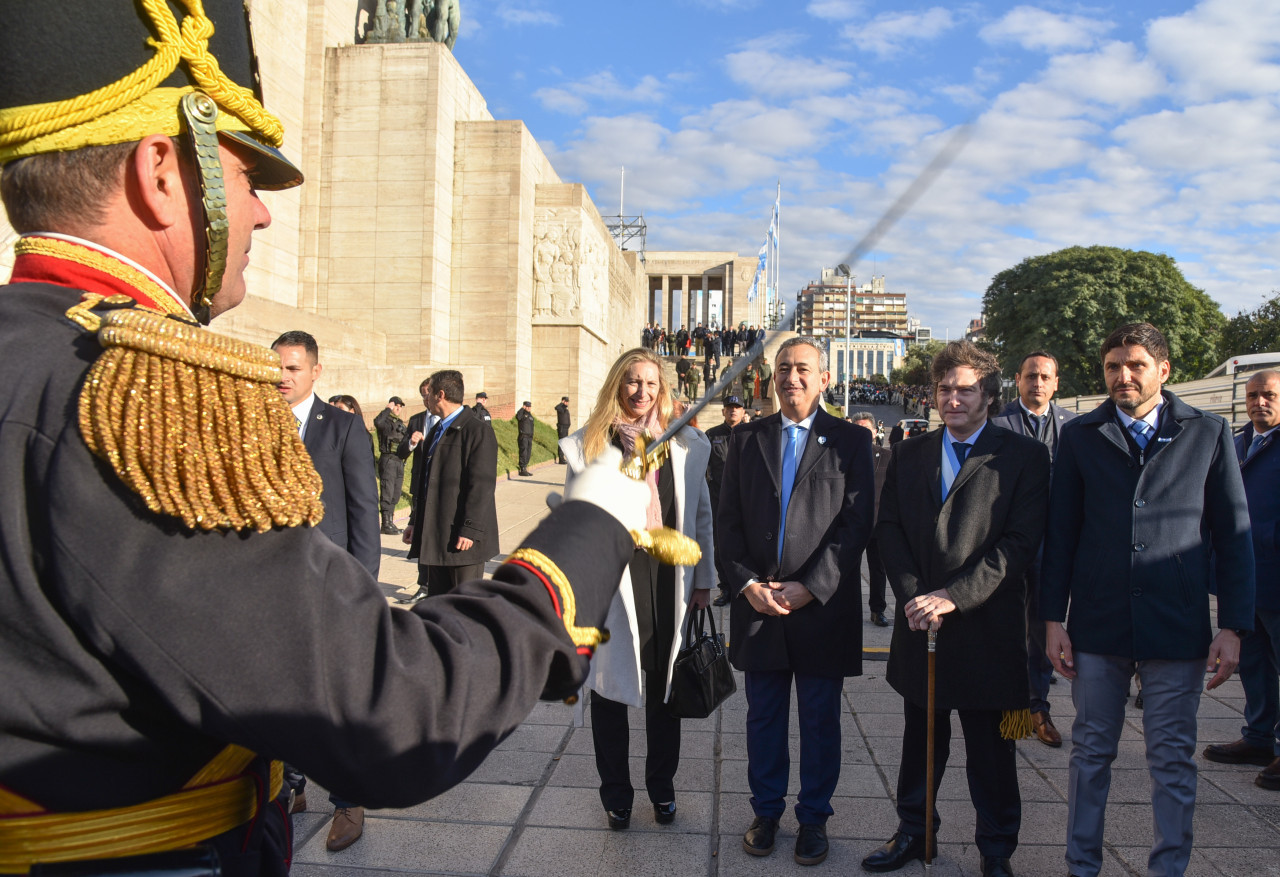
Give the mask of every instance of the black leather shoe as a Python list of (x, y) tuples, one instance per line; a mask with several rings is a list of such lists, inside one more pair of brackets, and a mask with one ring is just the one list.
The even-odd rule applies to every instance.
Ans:
[(606, 812), (609, 828), (613, 830), (623, 830), (628, 829), (631, 815), (631, 808), (620, 808), (622, 809), (607, 810)]
[(723, 607), (728, 605), (730, 601), (728, 592), (723, 589), (721, 589), (718, 595), (713, 601), (713, 605), (717, 607)]
[(1013, 872), (1010, 865), (1010, 860), (1007, 858), (983, 855), (981, 863), (981, 873), (982, 877), (1013, 877)]
[(754, 856), (767, 856), (774, 850), (776, 832), (779, 824), (777, 819), (757, 816), (745, 834), (743, 840), (744, 851)]
[(674, 821), (677, 808), (675, 802), (670, 802), (653, 804), (656, 823), (665, 825), (673, 823)]
[(397, 599), (394, 603), (401, 605), (413, 605), (427, 598), (428, 595), (425, 589), (420, 588), (416, 593), (411, 596)]
[(871, 620), (876, 627), (888, 627), (889, 623), (884, 613), (882, 612), (873, 612), (871, 615)]
[(1274, 759), (1271, 747), (1257, 747), (1242, 738), (1231, 743), (1219, 744), (1210, 744), (1203, 751), (1203, 756), (1210, 761), (1226, 764), (1249, 764), (1265, 767), (1269, 766)]
[(861, 863), (863, 870), (875, 873), (885, 873), (898, 870), (911, 861), (923, 859), (925, 854), (925, 842), (923, 836), (914, 836), (898, 831), (887, 843), (863, 859)]
[(815, 824), (801, 824), (795, 845), (794, 860), (801, 865), (818, 865), (826, 859), (829, 851), (829, 846), (824, 826)]

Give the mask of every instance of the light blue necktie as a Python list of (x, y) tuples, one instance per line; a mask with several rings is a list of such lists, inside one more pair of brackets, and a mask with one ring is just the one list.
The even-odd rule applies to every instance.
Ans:
[(1134, 436), (1135, 441), (1138, 445), (1140, 449), (1145, 449), (1149, 440), (1147, 435), (1148, 425), (1145, 421), (1135, 420), (1130, 425), (1130, 429)]
[(789, 501), (794, 484), (798, 461), (797, 454), (799, 445), (798, 440), (800, 432), (804, 428), (797, 423), (786, 427), (788, 435), (787, 443), (783, 453), (782, 465), (781, 506), (777, 555), (779, 563), (781, 562)]
[(1246, 454), (1246, 459), (1252, 456), (1260, 447), (1265, 439), (1265, 435), (1255, 433), (1255, 434)]

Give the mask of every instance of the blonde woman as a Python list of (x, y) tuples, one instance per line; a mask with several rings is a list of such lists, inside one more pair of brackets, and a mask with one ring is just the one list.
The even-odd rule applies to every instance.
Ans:
[[(672, 663), (681, 646), (685, 618), (690, 609), (707, 607), (714, 578), (712, 519), (706, 473), (711, 444), (699, 430), (686, 426), (671, 440), (669, 460), (651, 477), (647, 527), (673, 526), (699, 543), (703, 553), (696, 567), (663, 567), (642, 550), (635, 553), (611, 606), (606, 624), (612, 638), (597, 650), (585, 687), (591, 689), (592, 727), (601, 798), (610, 828), (620, 830), (629, 827), (634, 791), (630, 781), (627, 706), (645, 707), (647, 732), (646, 787), (658, 824), (671, 824), (676, 812), (674, 777), (679, 763), (680, 721), (667, 712)], [(572, 480), (610, 444), (628, 454), (634, 449), (636, 437), (646, 431), (657, 437), (675, 416), (676, 404), (655, 353), (638, 347), (623, 354), (611, 368), (585, 427), (560, 441)], [(642, 672), (646, 691), (642, 699)]]

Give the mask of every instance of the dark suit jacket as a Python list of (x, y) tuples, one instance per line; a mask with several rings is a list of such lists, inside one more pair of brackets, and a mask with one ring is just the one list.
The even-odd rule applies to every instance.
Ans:
[(1056, 462), (1041, 577), (1040, 610), (1042, 620), (1065, 621), (1070, 603), (1069, 633), (1075, 651), (1136, 659), (1197, 659), (1206, 657), (1211, 640), (1209, 595), (1216, 578), (1219, 627), (1252, 630), (1254, 618), (1254, 566), (1248, 507), (1229, 424), (1219, 416), (1192, 408), (1167, 389), (1157, 437), (1148, 445), (1145, 464), (1139, 466), (1111, 399), (1073, 421), (1062, 433)]
[(1258, 609), (1280, 610), (1280, 431), (1271, 433), (1255, 453), (1246, 460), (1245, 456), (1255, 430), (1251, 427), (1235, 439), (1237, 455), (1241, 461), (1241, 471), (1248, 503), (1256, 571), (1256, 605)]
[(922, 708), (927, 704), (927, 633), (909, 629), (902, 606), (914, 596), (946, 588), (958, 609), (945, 616), (938, 632), (936, 704), (939, 709), (1025, 709), (1028, 701), (1024, 572), (1034, 558), (1044, 530), (1050, 480), (1048, 451), (1041, 443), (988, 422), (958, 473), (944, 502), (941, 498), (941, 456), (945, 427), (895, 444), (880, 501), (876, 536), (885, 570), (897, 601), (887, 680), (905, 699)]
[[(1001, 410), (999, 415), (990, 419), (990, 422), (1001, 426), (1019, 435), (1028, 435), (1020, 401), (1016, 399)], [(1062, 427), (1077, 417), (1077, 413), (1069, 411), (1050, 401), (1049, 410), (1051, 416), (1050, 423), (1053, 433), (1055, 451)]]
[[(440, 437), (428, 468), (424, 457), (431, 437), (427, 432), (414, 452), (414, 469), (412, 481), (415, 529), (408, 556), (425, 566), (461, 566), (484, 563), (498, 553), (498, 528), (495, 503), (497, 443), (493, 427), (465, 406)], [(453, 548), (459, 536), (470, 538), (474, 544), (464, 552)], [(410, 433), (419, 428), (411, 421)]]
[(333, 541), (353, 555), (376, 578), (379, 570), (381, 551), (376, 469), (369, 435), (361, 419), (315, 397), (304, 433), (303, 441), (323, 482), (322, 499), (325, 511), (318, 528)]
[[(722, 479), (716, 522), (716, 551), (731, 599), (730, 659), (738, 669), (755, 671), (788, 670), (833, 678), (861, 673), (860, 568), (858, 561), (872, 530), (874, 480), (869, 432), (818, 410), (797, 471), (789, 505), (782, 561), (778, 562), (776, 541), (780, 518), (782, 426), (779, 413), (736, 427), (733, 431)], [(787, 616), (765, 616), (755, 611), (740, 591), (751, 580), (798, 580), (812, 592), (816, 600)]]

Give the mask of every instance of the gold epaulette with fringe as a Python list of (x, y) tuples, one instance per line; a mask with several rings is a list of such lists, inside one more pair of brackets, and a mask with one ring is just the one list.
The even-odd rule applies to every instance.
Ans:
[[(153, 512), (180, 518), (188, 529), (263, 530), (317, 523), (322, 519), (321, 480), (298, 434), (297, 421), (277, 389), (281, 366), (275, 352), (137, 307), (94, 310), (104, 299), (88, 294), (66, 317), (96, 334), (104, 349), (89, 371), (79, 399), (79, 423), (85, 442)], [(114, 295), (107, 304), (125, 304), (129, 299)]]

